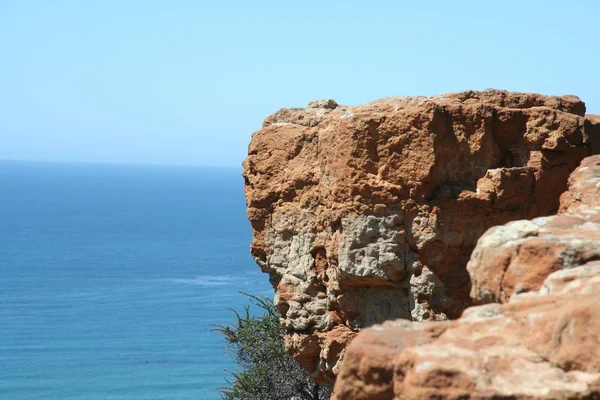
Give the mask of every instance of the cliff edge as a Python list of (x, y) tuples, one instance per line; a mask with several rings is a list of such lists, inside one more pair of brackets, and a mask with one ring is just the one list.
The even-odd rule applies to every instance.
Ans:
[[(575, 96), (549, 96), (493, 90), (460, 92), (431, 97), (408, 97), (388, 98), (358, 106), (342, 106), (331, 100), (311, 102), (306, 108), (280, 110), (266, 119), (262, 129), (253, 134), (244, 168), (247, 209), (253, 232), (251, 252), (261, 269), (268, 273), (276, 293), (275, 300), (282, 317), (288, 351), (319, 381), (334, 381), (349, 343), (360, 329), (389, 320), (444, 321), (458, 318), (473, 302), (470, 293), (480, 293), (475, 302), (505, 301), (515, 294), (536, 290), (541, 277), (524, 286), (518, 286), (518, 276), (490, 289), (468, 275), (467, 264), (479, 238), (490, 228), (512, 221), (556, 214), (570, 174), (586, 156), (600, 152), (600, 123), (596, 117), (585, 117), (585, 104)], [(494, 275), (493, 267), (471, 267), (487, 271)]]

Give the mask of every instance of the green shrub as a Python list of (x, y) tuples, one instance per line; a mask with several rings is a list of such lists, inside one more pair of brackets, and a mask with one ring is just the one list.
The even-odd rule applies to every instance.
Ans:
[[(241, 292), (251, 300), (242, 314), (232, 309), (237, 319), (236, 323), (232, 325), (218, 325), (213, 329), (223, 336), (239, 369), (233, 372), (228, 370), (232, 377), (228, 381), (228, 386), (220, 389), (222, 399), (257, 400), (316, 400), (329, 399), (332, 390), (329, 386), (315, 383), (304, 369), (284, 350), (283, 329), (280, 324), (280, 316), (271, 300), (261, 295), (253, 295)], [(254, 307), (262, 311), (262, 315), (252, 315), (251, 310)]]

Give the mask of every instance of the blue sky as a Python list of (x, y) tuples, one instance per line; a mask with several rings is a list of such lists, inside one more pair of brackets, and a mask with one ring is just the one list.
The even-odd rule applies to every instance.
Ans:
[(576, 94), (586, 101), (589, 113), (600, 113), (600, 54), (597, 49), (600, 38), (600, 2), (590, 1), (330, 1), (147, 1), (124, 0), (118, 1), (0, 0), (0, 159), (46, 160), (238, 166), (245, 155), (251, 133), (259, 128), (264, 118), (281, 107), (304, 106), (312, 99), (333, 98), (342, 104), (357, 104), (387, 96), (433, 94), (470, 89), (497, 88), (553, 94)]

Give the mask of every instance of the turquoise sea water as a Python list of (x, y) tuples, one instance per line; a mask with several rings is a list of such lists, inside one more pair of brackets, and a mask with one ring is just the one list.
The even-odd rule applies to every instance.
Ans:
[(174, 167), (8, 162), (0, 162), (0, 399), (20, 400), (25, 399), (219, 399), (216, 388), (223, 384), (226, 375), (223, 370), (232, 367), (219, 337), (210, 331), (210, 324), (232, 322), (232, 314), (225, 307), (241, 308), (247, 301), (237, 290), (271, 294), (266, 275), (261, 274), (249, 255), (250, 229), (244, 212), (243, 181), (238, 170)]

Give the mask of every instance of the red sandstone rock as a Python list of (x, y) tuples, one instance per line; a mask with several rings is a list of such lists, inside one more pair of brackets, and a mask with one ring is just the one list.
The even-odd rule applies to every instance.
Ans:
[[(583, 160), (581, 164), (569, 178), (569, 187), (568, 191), (562, 194), (560, 198), (560, 213), (571, 212), (583, 207), (600, 206), (600, 156), (593, 156)], [(598, 122), (600, 127), (600, 117), (598, 117)]]
[(416, 399), (600, 399), (600, 296), (595, 295), (600, 291), (600, 262), (596, 261), (572, 269), (555, 272), (546, 279), (545, 294), (517, 296), (515, 301), (505, 305), (493, 304), (467, 309), (462, 317), (457, 321), (412, 323), (398, 321), (385, 323), (362, 331), (350, 345), (336, 383), (334, 399), (373, 400)]
[(473, 283), (472, 295), (477, 302), (503, 302), (470, 308), (456, 321), (411, 323), (406, 321), (387, 322), (364, 330), (356, 337), (347, 350), (335, 387), (334, 399), (600, 399), (600, 212), (596, 186), (600, 180), (600, 155), (586, 158), (569, 179), (569, 190), (560, 198), (563, 214), (526, 221), (517, 221), (490, 229), (478, 242), (468, 266)]
[(467, 268), (471, 276), (472, 285), (471, 296), (477, 303), (506, 302), (515, 294), (538, 290), (546, 277), (552, 272), (562, 269), (572, 268), (588, 261), (600, 259), (600, 156), (593, 156), (584, 160), (569, 179), (569, 189), (561, 197), (561, 212), (569, 212), (560, 215), (513, 222), (490, 229), (480, 238), (468, 264)]
[[(254, 134), (244, 163), (248, 212), (254, 234), (251, 251), (262, 270), (270, 274), (283, 324), (287, 331), (286, 348), (320, 381), (333, 381), (347, 344), (359, 329), (391, 319), (440, 320), (457, 317), (471, 302), (469, 277), (465, 267), (478, 238), (489, 228), (513, 220), (552, 214), (559, 208), (559, 195), (567, 188), (567, 178), (583, 158), (600, 146), (598, 123), (584, 117), (585, 105), (575, 96), (556, 97), (491, 90), (481, 92), (469, 91), (432, 97), (389, 98), (354, 107), (340, 106), (332, 100), (313, 102), (305, 109), (282, 109), (266, 119), (262, 129)], [(498, 297), (511, 295), (498, 289)], [(531, 289), (539, 282), (532, 276)]]

